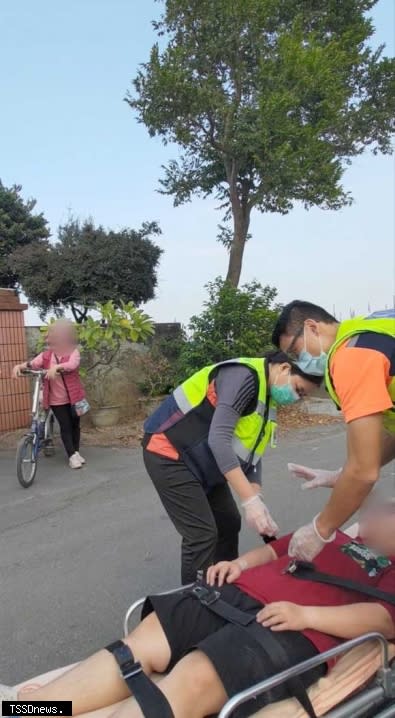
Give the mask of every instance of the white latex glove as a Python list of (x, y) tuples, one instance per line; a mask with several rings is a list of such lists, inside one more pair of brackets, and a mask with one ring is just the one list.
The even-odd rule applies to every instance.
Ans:
[(331, 470), (315, 469), (304, 466), (291, 463), (288, 463), (288, 470), (294, 478), (305, 479), (305, 481), (301, 486), (302, 490), (320, 487), (326, 487), (333, 488), (343, 468), (340, 468), (335, 471)]
[(278, 533), (279, 527), (272, 518), (268, 509), (263, 501), (262, 496), (258, 494), (241, 503), (243, 508), (247, 524), (261, 535), (274, 536)]
[(289, 556), (306, 561), (312, 561), (321, 551), (326, 544), (332, 542), (336, 535), (335, 531), (328, 539), (324, 539), (319, 533), (316, 524), (317, 515), (311, 523), (302, 527), (295, 532), (292, 537), (289, 545), (288, 552)]

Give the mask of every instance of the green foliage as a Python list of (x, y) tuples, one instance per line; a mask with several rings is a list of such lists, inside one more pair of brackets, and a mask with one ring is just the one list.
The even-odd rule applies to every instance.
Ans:
[(19, 247), (41, 247), (42, 241), (47, 239), (50, 235), (47, 222), (42, 213), (34, 215), (33, 211), (37, 200), (31, 199), (24, 201), (21, 196), (22, 187), (18, 185), (8, 188), (4, 186), (0, 179), (0, 287), (13, 288), (17, 287), (19, 281), (18, 272), (13, 269), (9, 261), (10, 255)]
[(103, 357), (101, 364), (109, 364), (107, 356), (113, 357), (114, 353), (119, 351), (120, 345), (124, 342), (144, 342), (154, 334), (154, 325), (148, 315), (134, 306), (132, 302), (127, 303), (121, 302), (121, 307), (116, 307), (113, 301), (109, 301), (101, 305), (97, 305), (96, 309), (101, 315), (101, 321), (89, 316), (84, 323), (78, 326), (78, 334), (81, 345), (87, 350)]
[(152, 398), (165, 395), (171, 392), (176, 387), (176, 375), (175, 366), (164, 356), (154, 349), (151, 349), (148, 353), (144, 353), (140, 358), (143, 378), (136, 384), (143, 394)]
[[(83, 324), (79, 323), (75, 324), (79, 342), (83, 351), (92, 352), (102, 357), (102, 364), (109, 364), (108, 357), (119, 351), (120, 345), (125, 342), (146, 342), (154, 333), (154, 325), (150, 317), (141, 310), (135, 307), (132, 302), (127, 303), (121, 302), (121, 306), (117, 307), (114, 302), (110, 300), (104, 304), (98, 304), (92, 309), (101, 316), (100, 320), (89, 315)], [(42, 351), (45, 345), (46, 336), (48, 331), (48, 327), (57, 320), (53, 319), (48, 324), (40, 327), (41, 336), (38, 350)], [(93, 366), (87, 368), (87, 372), (92, 370)]]
[(338, 209), (352, 202), (341, 181), (349, 160), (369, 147), (375, 152), (389, 153), (395, 113), (394, 60), (383, 56), (382, 49), (373, 50), (371, 40), (374, 30), (368, 13), (378, 0), (194, 0), (167, 0), (161, 20), (153, 24), (160, 39), (152, 48), (148, 62), (140, 67), (134, 83), (134, 92), (125, 98), (151, 136), (160, 136), (164, 143), (177, 143), (181, 149), (181, 158), (168, 162), (161, 184), (162, 191), (173, 196), (175, 205), (189, 201), (194, 194), (206, 197), (214, 193), (225, 212), (225, 222), (232, 220), (232, 228), (220, 227), (220, 239), (230, 251), (227, 279), (237, 287), (252, 209), (285, 214), (298, 202), (327, 209)]
[(207, 284), (208, 298), (204, 303), (204, 311), (198, 316), (192, 317), (188, 329), (188, 337), (181, 351), (178, 369), (178, 379), (182, 380), (204, 366), (215, 362), (243, 356), (261, 356), (271, 345), (271, 333), (280, 309), (274, 302), (277, 295), (277, 289), (268, 286), (264, 287), (257, 282), (251, 282), (238, 289), (218, 278), (213, 282)]
[(87, 319), (89, 309), (97, 303), (103, 304), (111, 299), (117, 307), (130, 301), (137, 305), (154, 297), (157, 280), (157, 269), (162, 250), (151, 240), (152, 236), (158, 236), (161, 232), (156, 222), (144, 223), (139, 230), (124, 229), (118, 232), (95, 226), (91, 220), (82, 223), (72, 218), (67, 224), (59, 228), (57, 244), (26, 247), (13, 255), (13, 263), (21, 278), (21, 284), (31, 304), (39, 308), (42, 318), (51, 310), (58, 316), (62, 315), (66, 307), (70, 308), (76, 321), (81, 323)]
[(180, 372), (179, 361), (185, 342), (185, 335), (181, 332), (179, 336), (173, 337), (164, 337), (160, 339), (154, 338), (151, 346), (148, 352), (141, 355), (140, 358), (142, 379), (138, 384), (140, 391), (145, 395), (152, 397), (162, 396), (169, 393), (177, 386)]

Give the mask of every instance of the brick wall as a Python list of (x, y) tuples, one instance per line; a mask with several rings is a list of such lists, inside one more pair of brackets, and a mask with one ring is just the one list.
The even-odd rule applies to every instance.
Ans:
[(31, 402), (30, 383), (28, 379), (21, 379), (14, 381), (11, 377), (12, 368), (15, 364), (25, 361), (27, 357), (27, 353), (23, 311), (28, 307), (20, 302), (17, 294), (14, 290), (0, 289), (0, 427), (0, 431), (11, 431), (28, 425)]

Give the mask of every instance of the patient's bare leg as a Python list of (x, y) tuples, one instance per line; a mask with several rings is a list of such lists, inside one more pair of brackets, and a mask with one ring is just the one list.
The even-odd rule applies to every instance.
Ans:
[[(168, 675), (161, 680), (159, 686), (171, 705), (175, 718), (202, 718), (219, 712), (227, 700), (227, 695), (211, 661), (201, 651), (194, 651), (181, 660)], [(126, 701), (112, 713), (112, 718), (143, 718), (143, 713), (133, 698)]]
[[(25, 694), (22, 689), (17, 697), (21, 700), (27, 699), (38, 700), (71, 700), (73, 704), (73, 715), (89, 712), (107, 706), (114, 704), (130, 696), (130, 692), (119, 672), (119, 668), (113, 656), (105, 650), (101, 650), (77, 666), (41, 688)], [(134, 630), (125, 641), (130, 647), (135, 658), (140, 661), (145, 672), (150, 675), (153, 671), (161, 673), (165, 671), (170, 659), (170, 649), (166, 637), (158, 620), (156, 614), (152, 613)]]
[[(170, 674), (162, 679), (159, 684), (160, 688), (166, 696), (172, 708), (175, 718), (202, 718), (213, 713), (218, 713), (227, 700), (224, 689), (209, 659), (201, 652), (195, 651), (180, 661)], [(111, 705), (91, 712), (81, 714), (78, 718), (142, 718), (143, 714), (136, 701), (131, 697), (115, 705)]]

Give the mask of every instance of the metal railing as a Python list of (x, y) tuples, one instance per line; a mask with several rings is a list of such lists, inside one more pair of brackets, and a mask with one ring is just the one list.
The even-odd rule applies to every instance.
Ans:
[[(379, 633), (372, 632), (348, 641), (336, 647), (285, 670), (241, 692), (228, 701), (219, 714), (218, 718), (229, 718), (235, 709), (249, 700), (263, 694), (267, 691), (276, 687), (290, 679), (318, 666), (332, 659), (337, 657), (343, 653), (370, 640), (376, 640), (380, 643), (381, 649), (382, 666), (380, 670), (385, 672), (390, 671), (389, 661), (388, 644), (386, 638)], [(380, 702), (386, 697), (386, 692), (385, 685), (380, 685), (374, 693), (375, 698), (380, 698)], [(357, 714), (354, 709), (354, 713), (339, 712), (337, 718), (345, 718), (349, 716), (356, 718)], [(327, 714), (328, 717), (335, 718), (334, 712)], [(363, 707), (370, 707), (364, 701)]]

